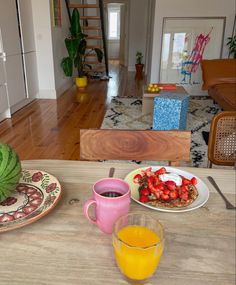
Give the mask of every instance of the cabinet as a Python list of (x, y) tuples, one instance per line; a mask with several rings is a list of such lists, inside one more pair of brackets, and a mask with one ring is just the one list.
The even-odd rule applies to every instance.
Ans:
[(33, 23), (33, 17), (31, 0), (17, 0), (18, 5), (19, 19), (21, 35), (22, 53), (24, 69), (25, 79), (26, 93), (28, 99), (35, 99), (38, 92), (38, 80), (37, 67), (36, 54), (34, 34)]
[(6, 86), (9, 99), (10, 108), (11, 107), (25, 99), (26, 95), (24, 83), (23, 67), (19, 32), (18, 25), (17, 15), (16, 4), (15, 0), (10, 0), (6, 1), (4, 0), (0, 0), (0, 26), (1, 40), (2, 52), (4, 56), (3, 64), (5, 65), (6, 77)]
[(0, 71), (1, 88), (0, 99), (0, 113), (6, 104), (12, 113), (25, 105), (31, 101), (36, 97), (38, 90), (38, 83), (37, 68), (35, 46), (34, 41), (33, 20), (32, 15), (31, 0), (22, 0), (18, 1), (14, 0), (0, 0), (0, 56), (1, 60)]
[(5, 113), (9, 108), (8, 101), (6, 86), (5, 72), (4, 67), (3, 58), (1, 58), (1, 54), (3, 53), (0, 53), (0, 117), (1, 119), (1, 114)]

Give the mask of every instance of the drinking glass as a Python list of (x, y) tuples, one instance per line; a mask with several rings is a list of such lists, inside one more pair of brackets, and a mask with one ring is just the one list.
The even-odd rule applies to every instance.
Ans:
[(158, 220), (146, 214), (140, 213), (132, 213), (121, 216), (115, 223), (113, 229), (113, 236), (112, 234), (113, 245), (116, 262), (121, 272), (130, 283), (141, 284), (145, 282), (155, 273), (164, 249), (164, 232), (163, 227)]

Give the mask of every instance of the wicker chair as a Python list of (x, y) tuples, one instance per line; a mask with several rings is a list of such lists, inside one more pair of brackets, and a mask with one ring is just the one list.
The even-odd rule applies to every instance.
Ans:
[(211, 127), (209, 136), (208, 149), (208, 167), (212, 167), (212, 164), (230, 166), (235, 166), (236, 156), (236, 111), (224, 111), (212, 117), (214, 118), (211, 123)]

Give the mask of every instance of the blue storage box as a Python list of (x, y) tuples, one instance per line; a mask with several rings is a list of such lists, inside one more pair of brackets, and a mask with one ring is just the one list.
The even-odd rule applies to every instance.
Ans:
[(187, 122), (187, 116), (189, 100), (189, 96), (185, 94), (171, 92), (171, 93), (166, 92), (154, 98), (154, 102), (153, 123), (153, 130), (170, 130), (174, 129), (185, 130)]

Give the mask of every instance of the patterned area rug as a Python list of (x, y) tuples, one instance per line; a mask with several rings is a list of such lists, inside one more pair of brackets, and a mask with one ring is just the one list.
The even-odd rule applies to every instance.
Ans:
[[(207, 167), (207, 146), (203, 138), (202, 131), (209, 132), (210, 128), (210, 124), (213, 116), (221, 110), (218, 105), (213, 103), (213, 100), (206, 96), (202, 97), (194, 96), (196, 97), (190, 97), (189, 108), (187, 123), (187, 130), (191, 130), (192, 135), (191, 150), (191, 162), (182, 164), (185, 165), (197, 167)], [(105, 116), (101, 128), (104, 129), (112, 128), (121, 129), (152, 129), (152, 117), (150, 114), (142, 115), (142, 99), (137, 99), (113, 98)], [(164, 162), (148, 162), (153, 164), (166, 165)], [(133, 161), (136, 163), (142, 163), (138, 161)]]

